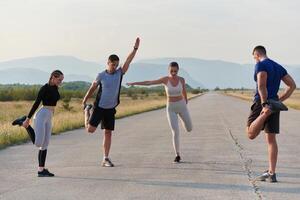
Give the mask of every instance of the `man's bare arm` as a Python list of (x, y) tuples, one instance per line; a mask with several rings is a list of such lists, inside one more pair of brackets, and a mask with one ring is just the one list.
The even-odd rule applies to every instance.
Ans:
[(97, 88), (98, 86), (98, 82), (96, 81), (94, 81), (88, 90), (82, 102), (83, 105), (85, 105), (87, 101), (93, 94)]
[(138, 37), (135, 42), (135, 43), (134, 47), (132, 51), (128, 56), (123, 66), (122, 67), (122, 73), (124, 74), (128, 71), (130, 64), (135, 56), (138, 49), (139, 48), (140, 40)]
[(295, 82), (292, 77), (288, 74), (286, 75), (282, 78), (282, 80), (286, 85), (287, 86), (284, 92), (280, 95), (279, 99), (280, 101), (284, 101), (289, 98), (296, 88), (296, 86)]
[(257, 78), (258, 92), (260, 96), (261, 102), (261, 103), (265, 103), (267, 100), (268, 93), (267, 92), (267, 72), (262, 71), (257, 74)]

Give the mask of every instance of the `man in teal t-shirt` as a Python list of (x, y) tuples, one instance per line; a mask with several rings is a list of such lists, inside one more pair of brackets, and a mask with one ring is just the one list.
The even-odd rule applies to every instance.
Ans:
[[(119, 57), (116, 55), (110, 55), (108, 59), (106, 70), (98, 74), (95, 80), (87, 92), (83, 100), (83, 104), (85, 109), (85, 127), (89, 133), (94, 133), (96, 130), (98, 125), (101, 123), (101, 129), (104, 129), (103, 150), (103, 158), (102, 167), (113, 167), (114, 165), (109, 158), (109, 154), (111, 145), (112, 132), (115, 126), (115, 120), (116, 108), (121, 100), (119, 100), (122, 78), (129, 68), (129, 66), (135, 55), (139, 47), (140, 40), (141, 39), (137, 38), (134, 46), (132, 51), (127, 58), (125, 62), (122, 66), (118, 68), (119, 62)], [(94, 106), (86, 104), (87, 100), (93, 95), (97, 88), (99, 88), (98, 92)], [(90, 111), (93, 106), (93, 111), (90, 116)]]

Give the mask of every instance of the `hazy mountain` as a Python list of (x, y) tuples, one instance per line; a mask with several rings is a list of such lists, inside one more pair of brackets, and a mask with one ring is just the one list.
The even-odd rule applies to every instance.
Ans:
[(298, 68), (294, 67), (292, 68), (293, 67), (289, 68), (288, 69), (289, 72), (295, 80), (296, 83), (299, 89), (300, 86), (300, 67)]
[(164, 63), (166, 67), (171, 61), (175, 61), (179, 63), (181, 69), (185, 70), (190, 74), (192, 78), (199, 82), (202, 82), (206, 88), (213, 88), (218, 87), (225, 88), (230, 87), (235, 88), (239, 88), (243, 87), (248, 88), (253, 88), (253, 70), (249, 66), (245, 66), (235, 63), (227, 62), (216, 60), (204, 60), (192, 58), (162, 58), (158, 59), (154, 59), (142, 60), (140, 62), (160, 64)]
[[(22, 68), (10, 68), (12, 69), (0, 70), (0, 84), (10, 84), (14, 83), (29, 84), (42, 84), (46, 83), (49, 79), (50, 74), (51, 73), (36, 69)], [(78, 80), (90, 82), (94, 79), (90, 77), (85, 75), (70, 74), (66, 74), (65, 77), (65, 82), (76, 81)]]
[[(0, 83), (4, 84), (11, 83), (21, 83), (32, 84), (36, 83), (41, 84), (48, 80), (51, 71), (56, 69), (60, 69), (65, 75), (65, 81), (86, 81), (91, 82), (96, 76), (99, 72), (104, 70), (104, 66), (97, 63), (91, 62), (83, 61), (74, 57), (68, 56), (46, 56), (42, 57), (38, 57), (19, 59), (0, 63)], [(128, 73), (124, 78), (124, 83), (131, 81), (155, 79), (164, 76), (168, 74), (167, 68), (163, 65), (158, 65), (138, 63), (134, 64), (134, 62), (131, 66), (134, 70), (130, 69)], [(200, 82), (193, 80), (187, 72), (182, 71), (181, 75), (186, 78), (186, 82), (193, 87), (205, 87)]]
[(38, 57), (19, 59), (13, 60), (5, 62), (0, 62), (0, 70), (6, 69), (17, 68), (25, 68), (41, 70), (47, 72), (51, 72), (56, 69), (60, 69), (66, 74), (88, 75), (93, 76), (98, 72), (104, 69), (104, 68), (103, 64), (102, 67), (99, 63), (84, 61), (79, 59), (71, 56), (40, 56), (42, 57)]
[[(130, 70), (125, 74), (123, 84), (126, 84), (127, 82), (131, 82), (149, 80), (159, 79), (160, 78), (168, 75), (168, 69), (165, 65), (159, 64), (136, 63), (135, 63), (131, 64), (130, 69)], [(180, 76), (184, 77), (186, 82), (186, 83), (195, 88), (198, 87), (204, 88), (204, 85), (200, 82), (195, 80), (184, 69), (180, 71)]]
[(1, 70), (0, 73), (0, 83), (3, 84), (21, 83), (22, 84), (42, 84), (46, 82), (49, 78), (49, 73), (39, 70), (34, 69), (22, 68), (10, 68), (12, 69)]
[[(214, 87), (227, 88), (229, 87), (234, 88), (242, 88), (240, 87), (249, 88), (254, 88), (255, 84), (253, 79), (254, 69), (254, 64), (241, 64), (216, 60), (205, 60), (193, 58), (159, 58), (155, 59), (151, 59), (141, 60), (139, 62), (147, 63), (162, 64), (166, 66), (172, 61), (175, 61), (179, 63), (180, 67), (188, 72), (194, 80), (203, 83), (206, 88), (216, 88)], [(300, 85), (300, 65), (288, 66), (283, 65), (294, 78), (297, 84)]]
[[(253, 64), (240, 64), (216, 60), (205, 60), (193, 58), (158, 58), (156, 59), (148, 59), (138, 61), (132, 64), (130, 69), (124, 78), (123, 84), (134, 81), (150, 80), (159, 78), (168, 74), (168, 64), (172, 61), (177, 61), (180, 66), (179, 74), (185, 78), (187, 83), (193, 87), (207, 88), (212, 89), (216, 87), (225, 88), (231, 87), (232, 88), (254, 88), (255, 84), (253, 80)], [(46, 56), (42, 57), (26, 58), (4, 62), (0, 62), (0, 84), (14, 83), (41, 84), (47, 81), (51, 72), (55, 69), (61, 69), (65, 75), (65, 81), (86, 81), (91, 82), (100, 71), (104, 70), (105, 65), (92, 62), (85, 61), (69, 56)], [(292, 66), (285, 66), (289, 72), (295, 79), (298, 86), (300, 85), (300, 65), (294, 65)]]
[(230, 87), (235, 88), (239, 88), (243, 87), (248, 88), (253, 88), (253, 69), (249, 66), (245, 66), (235, 63), (228, 62), (216, 60), (205, 60), (193, 58), (162, 58), (160, 59), (155, 59), (143, 60), (140, 62), (153, 63), (159, 64), (164, 63), (166, 67), (171, 61), (175, 61), (179, 63), (180, 68), (186, 70), (191, 76), (194, 80), (201, 82), (208, 88), (213, 88), (218, 87), (225, 88)]

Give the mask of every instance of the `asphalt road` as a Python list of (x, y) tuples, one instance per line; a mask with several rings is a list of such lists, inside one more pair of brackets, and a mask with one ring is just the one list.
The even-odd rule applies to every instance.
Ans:
[(300, 111), (291, 110), (281, 114), (281, 133), (278, 137), (279, 149), (279, 159), (277, 173), (279, 183), (254, 182), (250, 180), (267, 168), (267, 150), (263, 133), (254, 141), (248, 140), (245, 133), (245, 125), (251, 103), (214, 93), (208, 93), (189, 102), (189, 107), (193, 122), (194, 128), (191, 133), (186, 133), (181, 127), (181, 151), (183, 163), (179, 164), (173, 164), (174, 155), (172, 146), (171, 135), (164, 109), (145, 113), (121, 119), (116, 121), (116, 129), (114, 133), (111, 154), (111, 158), (116, 166), (112, 168), (104, 168), (99, 165), (102, 159), (102, 135), (101, 131), (91, 135), (86, 134), (84, 129), (67, 132), (61, 135), (52, 137), (48, 151), (47, 166), (56, 176), (52, 178), (37, 178), (37, 154), (38, 150), (29, 143), (23, 145), (13, 146), (0, 151), (0, 199), (53, 199), (57, 200), (78, 199), (183, 199), (240, 199), (244, 200), (263, 199), (286, 199), (291, 200), (300, 198), (300, 138), (299, 127)]

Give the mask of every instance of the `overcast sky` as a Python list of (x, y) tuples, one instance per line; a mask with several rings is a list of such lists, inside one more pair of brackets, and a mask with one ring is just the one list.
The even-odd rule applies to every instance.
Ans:
[(45, 55), (71, 55), (85, 60), (98, 61), (105, 59), (110, 53), (115, 53), (124, 58), (132, 48), (136, 36), (141, 37), (141, 47), (138, 53), (137, 59), (163, 57), (193, 57), (205, 59), (217, 59), (242, 63), (253, 63), (251, 52), (255, 45), (261, 44), (266, 46), (270, 57), (278, 61), (288, 64), (300, 64), (300, 51), (298, 46), (300, 42), (300, 1), (296, 0), (181, 0), (0, 0), (0, 61), (26, 57), (31, 57)]

